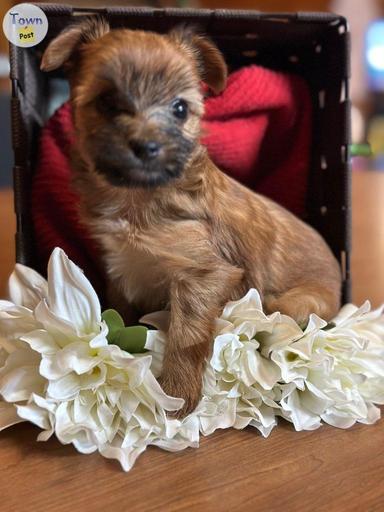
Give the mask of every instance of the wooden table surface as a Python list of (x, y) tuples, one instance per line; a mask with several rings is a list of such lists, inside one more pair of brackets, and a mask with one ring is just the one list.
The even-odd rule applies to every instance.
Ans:
[[(24, 423), (0, 433), (0, 511), (114, 511), (255, 511), (259, 512), (344, 511), (384, 512), (384, 419), (373, 426), (358, 425), (346, 431), (326, 426), (314, 432), (295, 432), (289, 424), (281, 422), (268, 439), (263, 439), (254, 429), (221, 431), (201, 441), (200, 449), (171, 454), (152, 447), (139, 458), (133, 470), (127, 474), (121, 471), (117, 462), (107, 460), (96, 454), (80, 456), (72, 446), (63, 446), (53, 439), (45, 443), (34, 442), (39, 429)], [(369, 297), (376, 306), (384, 299), (384, 173), (356, 172), (353, 178), (353, 253), (352, 264), (354, 302), (359, 303)], [(0, 294), (4, 295), (6, 278), (13, 265), (13, 239), (14, 225), (11, 191), (0, 191)]]

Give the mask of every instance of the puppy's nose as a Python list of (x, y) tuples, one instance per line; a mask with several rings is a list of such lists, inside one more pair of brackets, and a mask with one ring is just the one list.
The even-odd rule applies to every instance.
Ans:
[(155, 141), (135, 141), (131, 143), (132, 150), (136, 156), (141, 159), (152, 159), (156, 158), (159, 154), (161, 149), (161, 144)]

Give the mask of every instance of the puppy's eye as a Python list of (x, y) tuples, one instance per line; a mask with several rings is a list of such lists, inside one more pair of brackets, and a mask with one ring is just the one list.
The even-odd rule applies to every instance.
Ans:
[(101, 95), (100, 95), (97, 100), (97, 106), (100, 111), (105, 114), (109, 114), (114, 115), (118, 114), (121, 110), (121, 108), (116, 99), (112, 93), (105, 93)]
[(121, 114), (134, 115), (136, 111), (135, 106), (133, 100), (125, 95), (123, 96), (118, 94), (114, 91), (107, 91), (99, 96), (96, 103), (99, 110), (102, 114), (109, 116), (115, 116)]
[(174, 116), (175, 117), (181, 120), (185, 120), (187, 118), (188, 112), (188, 106), (187, 102), (183, 99), (176, 99), (172, 104), (172, 112)]

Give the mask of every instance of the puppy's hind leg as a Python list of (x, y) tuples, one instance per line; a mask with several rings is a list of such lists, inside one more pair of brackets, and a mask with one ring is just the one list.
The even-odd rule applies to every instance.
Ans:
[(310, 314), (314, 313), (327, 321), (331, 320), (335, 316), (339, 309), (340, 305), (340, 287), (339, 283), (324, 284), (306, 283), (293, 288), (277, 296), (271, 295), (265, 297), (264, 302), (265, 309), (267, 313), (278, 311), (291, 317), (299, 324), (302, 325), (306, 323)]

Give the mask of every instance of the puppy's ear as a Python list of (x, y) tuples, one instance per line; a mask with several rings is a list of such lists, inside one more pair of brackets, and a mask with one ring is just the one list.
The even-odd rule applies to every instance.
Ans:
[(191, 53), (193, 57), (197, 60), (198, 66), (202, 80), (217, 94), (223, 91), (225, 87), (228, 73), (226, 64), (221, 53), (212, 41), (196, 32), (193, 28), (183, 26), (173, 29), (169, 34), (170, 38), (175, 42)]
[(75, 53), (81, 46), (97, 39), (108, 33), (110, 29), (107, 21), (99, 16), (88, 18), (82, 22), (73, 24), (61, 32), (55, 39), (50, 42), (43, 55), (40, 67), (41, 71), (51, 71), (58, 68), (64, 64), (68, 64)]

